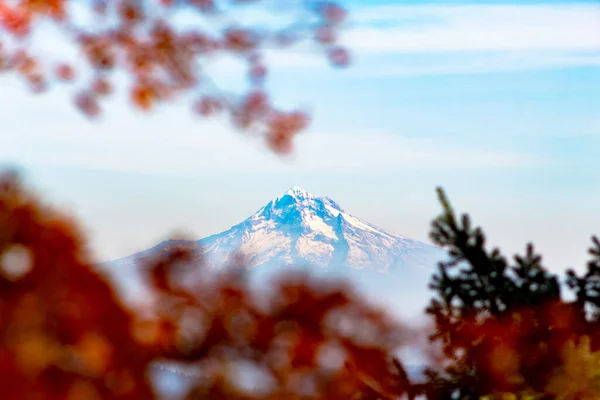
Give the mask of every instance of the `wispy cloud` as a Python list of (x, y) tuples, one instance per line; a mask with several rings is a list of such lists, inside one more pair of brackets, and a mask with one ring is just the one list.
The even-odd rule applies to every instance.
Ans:
[[(361, 76), (378, 75), (410, 76), (510, 72), (554, 68), (600, 66), (600, 4), (589, 3), (570, 4), (564, 3), (557, 5), (413, 5), (362, 6), (352, 9), (350, 26), (342, 35), (341, 42), (353, 51), (355, 63), (349, 73)], [(314, 53), (313, 49), (306, 46), (290, 52), (267, 52), (269, 64), (278, 69), (293, 70), (312, 68), (324, 68), (326, 63), (321, 55)], [(239, 63), (227, 59), (217, 61), (211, 69), (219, 75), (241, 70)]]
[(354, 9), (352, 26), (344, 35), (341, 41), (355, 52), (359, 67), (352, 72), (361, 75), (385, 75), (410, 76), (486, 73), (587, 66), (600, 66), (600, 4), (589, 3), (570, 4), (564, 3), (556, 5), (411, 5), (366, 6)]
[[(449, 57), (429, 57), (424, 63), (408, 56), (382, 63), (377, 66), (358, 68), (349, 73), (361, 76), (389, 76), (412, 77), (434, 75), (457, 75), (472, 74), (501, 73), (575, 67), (591, 67), (600, 66), (600, 52), (532, 52), (517, 52), (508, 51), (504, 52), (486, 52), (463, 54), (456, 54)], [(365, 60), (365, 63), (374, 64)]]
[(361, 52), (390, 53), (407, 52), (504, 51), (565, 51), (600, 50), (600, 5), (595, 4), (557, 5), (468, 5), (440, 6), (436, 5), (408, 6), (397, 5), (359, 8), (354, 13), (355, 27), (347, 32), (343, 38), (346, 43)]

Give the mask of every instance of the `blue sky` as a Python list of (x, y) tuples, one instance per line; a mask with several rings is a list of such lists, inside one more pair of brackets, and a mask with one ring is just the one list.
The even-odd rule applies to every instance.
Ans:
[[(0, 148), (0, 161), (24, 168), (28, 181), (52, 201), (80, 218), (88, 234), (92, 251), (102, 260), (120, 257), (150, 246), (177, 230), (198, 238), (223, 230), (240, 221), (291, 186), (298, 185), (313, 193), (332, 197), (349, 212), (379, 226), (426, 242), (431, 219), (439, 212), (434, 190), (438, 184), (446, 188), (457, 210), (470, 212), (492, 240), (509, 254), (522, 250), (529, 239), (536, 243), (552, 269), (584, 264), (591, 234), (600, 234), (600, 6), (599, 2), (534, 1), (434, 1), (347, 1), (352, 20), (342, 39), (354, 52), (354, 64), (349, 70), (331, 70), (321, 58), (301, 47), (291, 54), (269, 53), (274, 70), (268, 86), (280, 104), (306, 106), (315, 116), (310, 131), (299, 137), (294, 155), (283, 159), (267, 152), (260, 140), (234, 132), (222, 120), (207, 122), (191, 117), (184, 103), (172, 105), (145, 117), (127, 107), (120, 97), (110, 104), (101, 123), (90, 124), (69, 105), (70, 90), (57, 90), (35, 99), (10, 78), (2, 77)], [(226, 88), (240, 85), (240, 65), (224, 59), (208, 67), (212, 77)]]

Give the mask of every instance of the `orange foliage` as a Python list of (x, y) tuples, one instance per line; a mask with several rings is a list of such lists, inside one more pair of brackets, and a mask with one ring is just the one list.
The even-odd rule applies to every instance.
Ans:
[(85, 393), (91, 398), (136, 399), (153, 397), (145, 374), (146, 368), (151, 359), (149, 354), (133, 340), (130, 329), (133, 319), (120, 305), (108, 284), (89, 267), (90, 261), (83, 250), (80, 234), (65, 218), (40, 206), (37, 200), (27, 193), (10, 177), (4, 177), (0, 182), (0, 263), (0, 391), (5, 399), (26, 399), (30, 398), (53, 399), (80, 398), (74, 394)]
[(500, 317), (474, 315), (461, 317), (458, 329), (452, 335), (453, 342), (469, 349), (471, 358), (470, 365), (476, 365), (477, 386), (487, 393), (516, 391), (524, 385), (542, 389), (557, 366), (562, 364), (561, 351), (571, 340), (576, 342), (583, 333), (590, 334), (594, 339), (598, 339), (597, 329), (584, 330), (584, 322), (579, 319), (579, 314), (574, 304), (557, 300), (544, 302), (536, 306), (519, 307), (508, 311)]
[[(377, 398), (386, 399), (401, 395), (408, 389), (408, 381), (398, 379), (398, 370), (391, 364), (393, 351), (403, 344), (400, 327), (379, 311), (370, 307), (347, 287), (340, 283), (316, 281), (305, 275), (286, 275), (274, 284), (274, 292), (261, 297), (248, 288), (243, 275), (227, 274), (215, 276), (190, 262), (193, 255), (186, 249), (175, 249), (166, 259), (149, 262), (145, 267), (161, 295), (157, 302), (160, 306), (154, 319), (146, 323), (158, 328), (160, 334), (152, 334), (155, 350), (162, 357), (204, 367), (206, 375), (193, 391), (215, 398), (314, 399), (350, 399), (361, 393), (370, 393)], [(255, 374), (261, 371), (272, 382), (266, 394), (260, 396), (236, 387), (234, 368), (242, 363), (250, 363)], [(183, 269), (204, 275), (192, 291), (168, 278), (177, 264)]]
[[(80, 232), (64, 217), (44, 207), (11, 176), (5, 175), (0, 180), (0, 390), (3, 399), (149, 399), (155, 396), (146, 375), (152, 362), (168, 360), (196, 367), (202, 372), (190, 396), (194, 398), (231, 399), (352, 399), (361, 394), (366, 399), (393, 398), (404, 393), (409, 385), (391, 356), (402, 340), (400, 327), (382, 313), (366, 304), (342, 283), (315, 281), (304, 275), (286, 276), (275, 282), (269, 295), (251, 290), (241, 275), (233, 271), (216, 276), (195, 263), (193, 253), (188, 249), (174, 248), (166, 258), (146, 261), (144, 267), (159, 297), (152, 315), (138, 315), (125, 310), (107, 282), (91, 267), (92, 263), (85, 253)], [(264, 387), (253, 390), (240, 384), (238, 368), (243, 364), (255, 374), (253, 383), (262, 382)]]
[[(57, 60), (46, 60), (47, 56), (36, 56), (30, 49), (37, 27), (42, 23), (49, 23), (57, 28), (69, 41), (77, 46), (83, 55), (82, 61), (95, 76), (75, 95), (74, 103), (89, 118), (99, 117), (103, 98), (112, 93), (110, 79), (113, 72), (126, 72), (130, 78), (130, 99), (133, 106), (146, 111), (179, 95), (196, 94), (201, 97), (217, 98), (232, 116), (237, 128), (259, 130), (273, 149), (284, 152), (289, 150), (292, 137), (308, 125), (295, 125), (293, 130), (288, 129), (284, 134), (272, 128), (271, 115), (289, 114), (267, 102), (268, 109), (260, 113), (247, 114), (243, 108), (247, 93), (226, 96), (222, 93), (208, 93), (203, 67), (210, 58), (220, 54), (233, 55), (248, 65), (248, 78), (252, 92), (262, 86), (267, 74), (263, 54), (265, 49), (288, 46), (305, 38), (312, 38), (334, 66), (347, 66), (350, 61), (349, 53), (335, 43), (346, 16), (345, 10), (335, 3), (319, 0), (306, 3), (305, 21), (290, 20), (287, 26), (270, 30), (265, 26), (245, 26), (222, 18), (224, 13), (232, 13), (229, 3), (224, 0), (118, 0), (109, 2), (105, 0), (92, 0), (88, 10), (97, 17), (95, 24), (83, 26), (71, 13), (71, 3), (67, 0), (0, 0), (0, 71), (14, 71), (27, 81), (34, 93), (47, 90), (52, 77), (69, 84), (79, 83), (86, 74), (75, 75), (74, 67)], [(181, 29), (175, 26), (174, 15), (182, 10), (195, 12), (211, 20), (216, 30), (200, 23), (193, 28)], [(212, 115), (213, 107), (196, 107), (196, 101), (192, 99), (193, 109), (203, 116)], [(260, 0), (249, 1), (235, 0), (239, 7), (258, 7)], [(54, 71), (47, 71), (47, 61), (51, 61)], [(276, 12), (265, 7), (264, 12)]]

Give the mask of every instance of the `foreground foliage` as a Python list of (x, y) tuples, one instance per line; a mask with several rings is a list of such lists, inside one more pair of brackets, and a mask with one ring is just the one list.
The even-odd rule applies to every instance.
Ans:
[(498, 249), (486, 250), (485, 236), (480, 228), (473, 228), (468, 214), (458, 220), (443, 192), (439, 188), (438, 192), (444, 213), (433, 222), (431, 236), (435, 243), (448, 249), (451, 257), (450, 261), (440, 263), (438, 272), (433, 276), (431, 287), (436, 293), (427, 311), (435, 320), (436, 328), (430, 340), (442, 344), (446, 363), (444, 372), (429, 371), (430, 381), (425, 390), (429, 399), (476, 399), (485, 396), (511, 393), (519, 398), (529, 398), (533, 393), (544, 398), (577, 399), (598, 398), (598, 360), (600, 341), (597, 307), (600, 300), (600, 292), (596, 290), (600, 276), (600, 241), (593, 237), (592, 259), (588, 264), (586, 273), (580, 278), (571, 269), (567, 274), (568, 285), (575, 289), (577, 300), (569, 303), (563, 299), (559, 277), (550, 273), (543, 267), (541, 255), (535, 253), (532, 243), (527, 246), (525, 256), (514, 256), (514, 264), (509, 264)]
[[(147, 399), (155, 397), (147, 376), (152, 362), (169, 360), (196, 367), (202, 376), (188, 396), (199, 399), (314, 399), (393, 398), (405, 392), (408, 383), (401, 365), (392, 360), (393, 351), (407, 339), (398, 325), (377, 309), (369, 306), (343, 284), (313, 281), (306, 276), (285, 276), (275, 286), (272, 294), (260, 297), (249, 289), (240, 273), (212, 276), (190, 261), (190, 252), (177, 248), (165, 259), (154, 260), (145, 267), (158, 293), (157, 306), (150, 314), (132, 314), (122, 306), (106, 281), (91, 268), (91, 260), (86, 256), (80, 234), (67, 219), (44, 207), (11, 176), (4, 176), (0, 182), (0, 390), (12, 399)], [(251, 378), (252, 388), (239, 382), (241, 370)], [(183, 285), (191, 279), (186, 273), (198, 273), (193, 286)]]
[(5, 174), (0, 180), (0, 391), (9, 399), (145, 399), (156, 398), (149, 377), (151, 367), (160, 361), (176, 362), (195, 370), (198, 376), (187, 398), (202, 399), (391, 399), (421, 395), (429, 399), (547, 399), (584, 400), (600, 398), (600, 356), (598, 338), (598, 273), (600, 266), (600, 242), (595, 238), (592, 259), (582, 277), (569, 270), (568, 285), (575, 290), (576, 301), (563, 301), (558, 277), (548, 272), (531, 246), (510, 265), (498, 250), (487, 251), (481, 228), (473, 228), (467, 215), (458, 220), (441, 189), (438, 193), (445, 212), (433, 222), (432, 240), (449, 250), (452, 259), (441, 264), (430, 285), (436, 293), (427, 311), (436, 324), (430, 340), (442, 346), (443, 356), (430, 364), (425, 382), (410, 382), (401, 362), (393, 357), (399, 347), (412, 344), (413, 333), (364, 301), (342, 282), (314, 280), (305, 275), (284, 275), (273, 286), (272, 293), (255, 293), (246, 282), (243, 273), (234, 268), (218, 275), (204, 269), (187, 249), (176, 248), (163, 259), (150, 260), (143, 267), (156, 292), (155, 307), (146, 313), (127, 311), (104, 278), (93, 269), (79, 231), (71, 221), (43, 205), (13, 175)]

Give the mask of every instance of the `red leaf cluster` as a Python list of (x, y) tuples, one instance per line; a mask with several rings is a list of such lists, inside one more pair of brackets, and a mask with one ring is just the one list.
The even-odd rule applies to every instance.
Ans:
[(597, 347), (600, 332), (596, 326), (592, 329), (583, 322), (574, 304), (560, 301), (548, 301), (536, 306), (528, 306), (512, 310), (499, 317), (474, 315), (462, 317), (455, 330), (450, 334), (452, 342), (469, 349), (470, 360), (464, 360), (467, 364), (476, 366), (477, 385), (482, 392), (517, 391), (525, 383), (531, 387), (543, 388), (556, 367), (562, 363), (560, 350), (571, 341), (577, 341), (582, 334), (590, 335)]
[(133, 319), (118, 302), (110, 287), (90, 266), (90, 261), (83, 250), (81, 235), (67, 219), (42, 207), (34, 197), (23, 190), (11, 177), (3, 176), (0, 183), (0, 392), (5, 399), (39, 398), (44, 399), (134, 399), (151, 398), (153, 394), (146, 376), (146, 368), (151, 361), (150, 354), (135, 342), (130, 332)]

